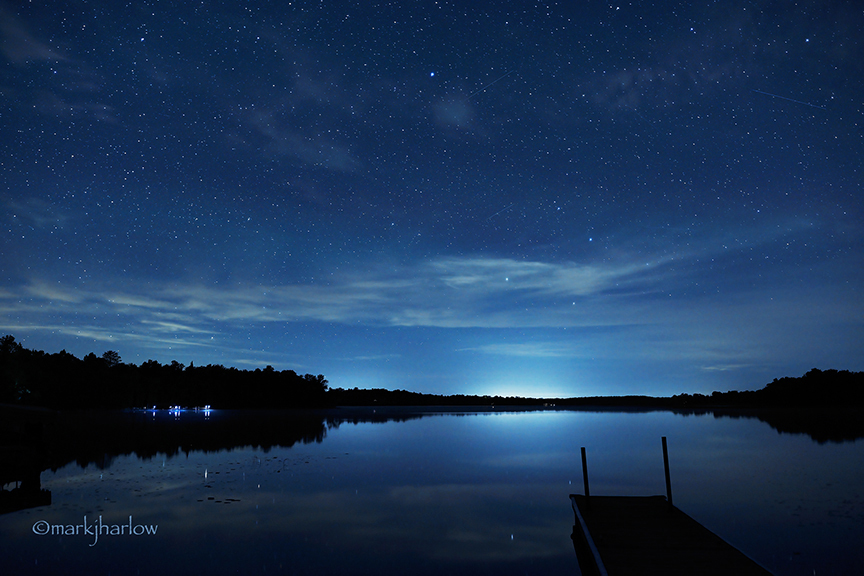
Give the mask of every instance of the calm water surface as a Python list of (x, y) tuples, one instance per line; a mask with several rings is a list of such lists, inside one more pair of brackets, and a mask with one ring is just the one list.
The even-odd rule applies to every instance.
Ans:
[[(301, 441), (249, 441), (250, 445), (221, 449), (199, 432), (226, 415), (181, 414), (177, 419), (195, 422), (198, 430), (184, 440), (185, 449), (156, 451), (151, 446), (100, 460), (91, 448), (75, 462), (41, 473), (41, 488), (51, 492), (51, 504), (0, 515), (0, 555), (7, 574), (409, 574), (579, 574), (571, 537), (574, 518), (567, 495), (582, 492), (580, 446), (586, 446), (592, 495), (649, 495), (665, 493), (660, 437), (668, 438), (674, 502), (677, 506), (778, 575), (864, 574), (864, 440), (818, 443), (805, 434), (781, 434), (757, 419), (679, 415), (666, 411), (633, 413), (566, 411), (476, 414), (427, 414), (386, 421), (369, 422), (364, 415), (323, 419)], [(106, 527), (98, 538), (87, 533), (100, 520)], [(62, 526), (70, 534), (52, 534), (45, 526)], [(137, 434), (151, 434), (145, 423), (138, 423)]]

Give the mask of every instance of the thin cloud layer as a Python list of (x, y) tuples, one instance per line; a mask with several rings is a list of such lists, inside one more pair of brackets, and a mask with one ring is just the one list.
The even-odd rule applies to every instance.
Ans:
[[(52, 303), (52, 313), (57, 313), (62, 306), (69, 306), (65, 313), (84, 313), (98, 315), (126, 315), (162, 327), (176, 326), (180, 331), (196, 331), (191, 326), (200, 323), (328, 322), (333, 323), (366, 322), (380, 326), (463, 327), (507, 327), (585, 325), (583, 303), (586, 298), (598, 298), (610, 288), (637, 283), (639, 275), (650, 281), (650, 272), (643, 266), (628, 265), (604, 268), (568, 263), (555, 264), (495, 258), (474, 257), (437, 259), (393, 271), (364, 270), (344, 275), (326, 285), (250, 286), (219, 287), (176, 283), (150, 284), (143, 293), (133, 292), (134, 288), (101, 290), (34, 282), (22, 288), (27, 301), (18, 300), (21, 311), (35, 315), (47, 303)], [(185, 318), (185, 323), (165, 322), (160, 317)], [(607, 324), (598, 314), (589, 324)], [(522, 307), (527, 301), (534, 301), (529, 311)], [(575, 315), (572, 311), (576, 300), (580, 302)]]

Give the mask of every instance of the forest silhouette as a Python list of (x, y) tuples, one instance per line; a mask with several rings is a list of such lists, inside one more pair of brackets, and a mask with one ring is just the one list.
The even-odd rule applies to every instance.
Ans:
[(122, 363), (118, 352), (109, 350), (99, 357), (91, 353), (80, 359), (64, 350), (54, 354), (25, 349), (10, 334), (0, 339), (0, 403), (39, 406), (56, 409), (117, 409), (141, 407), (167, 408), (173, 406), (192, 407), (209, 405), (220, 408), (299, 408), (320, 407), (326, 403), (327, 381), (323, 375), (306, 374), (302, 376), (291, 370), (276, 371), (272, 366), (249, 371), (220, 365), (186, 366), (175, 361), (165, 365), (151, 359), (139, 365)]
[(426, 394), (402, 390), (330, 388), (324, 375), (298, 374), (292, 370), (277, 371), (271, 366), (246, 371), (220, 365), (186, 366), (175, 361), (165, 365), (151, 359), (140, 365), (123, 363), (118, 352), (110, 350), (97, 357), (92, 351), (81, 360), (64, 350), (54, 354), (24, 348), (12, 335), (0, 337), (0, 404), (39, 406), (55, 409), (101, 409), (190, 407), (210, 406), (214, 408), (316, 408), (338, 406), (385, 406), (580, 407), (629, 407), (637, 409), (699, 409), (793, 407), (864, 407), (864, 372), (813, 369), (802, 376), (775, 379), (760, 390), (715, 392), (709, 395), (684, 393), (668, 397), (636, 396), (615, 396), (548, 398)]

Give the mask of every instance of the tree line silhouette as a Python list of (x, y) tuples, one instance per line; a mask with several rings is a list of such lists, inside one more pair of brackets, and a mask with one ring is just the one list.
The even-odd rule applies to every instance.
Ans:
[(55, 354), (25, 349), (10, 335), (0, 338), (0, 403), (29, 405), (69, 409), (81, 408), (188, 407), (209, 405), (215, 408), (298, 408), (340, 406), (462, 406), (503, 408), (516, 406), (549, 407), (626, 407), (650, 409), (686, 409), (736, 407), (808, 407), (829, 406), (864, 407), (864, 372), (813, 369), (802, 376), (776, 379), (760, 390), (715, 392), (709, 395), (685, 393), (668, 397), (635, 396), (558, 398), (554, 399), (516, 397), (426, 394), (402, 390), (329, 388), (323, 375), (300, 375), (292, 370), (277, 371), (271, 366), (249, 371), (220, 365), (186, 366), (175, 361), (165, 365), (151, 359), (138, 366), (122, 362), (118, 352), (109, 350), (100, 356), (90, 353), (81, 360), (64, 350)]
[(350, 406), (477, 406), (510, 407), (514, 406), (555, 407), (661, 409), (684, 409), (808, 407), (864, 407), (864, 372), (814, 369), (801, 376), (776, 379), (760, 390), (715, 392), (709, 395), (684, 393), (668, 397), (659, 397), (639, 395), (560, 398), (540, 398), (456, 395), (445, 396), (400, 390), (370, 389), (332, 389), (327, 393), (333, 405)]
[(747, 407), (859, 407), (864, 406), (864, 372), (839, 371), (834, 369), (824, 370), (813, 368), (802, 376), (777, 378), (760, 390), (746, 391), (713, 392), (710, 396), (699, 394), (684, 394), (672, 396), (670, 400), (677, 406), (724, 406)]
[(323, 375), (299, 375), (292, 370), (277, 371), (271, 366), (250, 371), (220, 365), (186, 366), (175, 361), (165, 365), (151, 359), (139, 365), (123, 363), (117, 352), (109, 350), (100, 357), (92, 353), (80, 359), (64, 350), (54, 354), (25, 349), (10, 335), (0, 338), (0, 403), (31, 405), (60, 409), (157, 407), (162, 408), (173, 406), (193, 407), (209, 405), (215, 408), (303, 408), (323, 406), (326, 402), (327, 382)]

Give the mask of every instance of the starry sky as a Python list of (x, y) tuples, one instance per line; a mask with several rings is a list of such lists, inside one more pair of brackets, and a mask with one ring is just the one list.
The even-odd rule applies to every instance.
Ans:
[(539, 2), (508, 1), (292, 2), (119, 2), (0, 2), (0, 330), (29, 348), (82, 355), (116, 350), (124, 361), (264, 367), (325, 374), (333, 387), (406, 389), (420, 392), (548, 396), (682, 393), (759, 389), (776, 377), (800, 375), (812, 368), (864, 370), (864, 199), (864, 8), (856, 1)]

